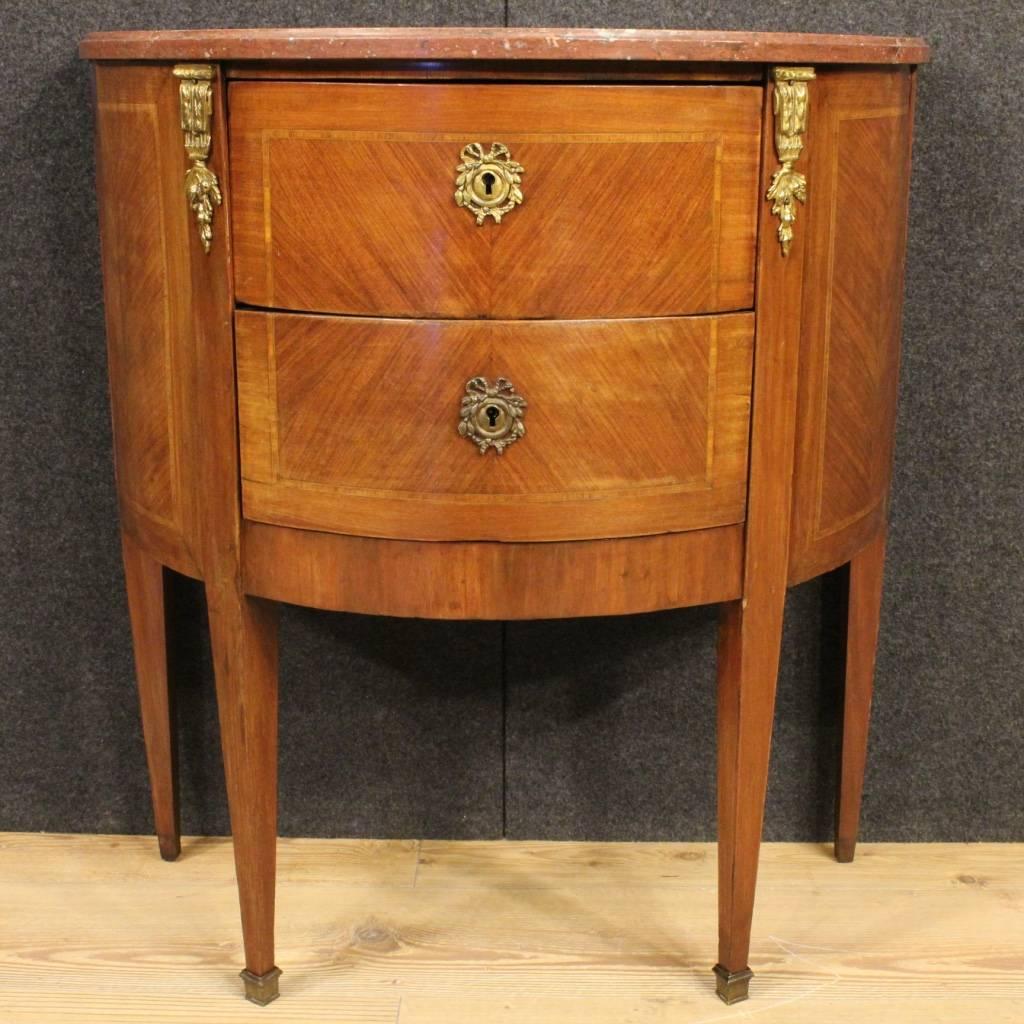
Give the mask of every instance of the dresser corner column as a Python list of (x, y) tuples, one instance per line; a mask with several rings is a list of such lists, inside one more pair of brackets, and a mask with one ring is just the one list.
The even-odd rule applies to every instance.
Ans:
[(241, 974), (247, 998), (263, 1006), (277, 997), (279, 971), (274, 962), (274, 935), (277, 814), (278, 679), (277, 604), (245, 594), (242, 578), (242, 528), (234, 325), (234, 294), (225, 80), (218, 64), (175, 64), (166, 71), (178, 85), (181, 138), (181, 215), (188, 223), (187, 257), (191, 278), (190, 296), (181, 298), (189, 307), (194, 348), (193, 411), (198, 427), (193, 472), (199, 551), (207, 601), (221, 737), (245, 954), (245, 969)]
[(788, 572), (793, 470), (796, 432), (796, 397), (802, 305), (805, 244), (796, 220), (795, 204), (806, 202), (808, 182), (794, 169), (807, 125), (808, 85), (815, 75), (812, 68), (770, 68), (765, 93), (761, 195), (758, 237), (755, 344), (750, 456), (742, 599), (721, 605), (718, 654), (718, 851), (719, 955), (715, 970), (717, 995), (728, 1004), (746, 1000), (752, 973), (748, 962), (759, 853), (763, 823)]

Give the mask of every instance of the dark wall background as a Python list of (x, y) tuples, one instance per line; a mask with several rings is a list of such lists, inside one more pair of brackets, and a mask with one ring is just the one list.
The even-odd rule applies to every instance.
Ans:
[[(786, 0), (622, 3), (477, 0), (441, 2), (76, 2), (5, 0), (0, 315), (0, 561), (0, 829), (143, 833), (151, 828), (119, 558), (106, 385), (87, 67), (75, 57), (81, 35), (100, 28), (355, 24), (573, 25), (871, 32), (926, 35), (935, 50), (920, 80), (908, 271), (902, 387), (888, 575), (862, 836), (875, 840), (1024, 840), (1020, 766), (1024, 758), (1024, 577), (1022, 573), (1024, 369), (1020, 67), (1024, 65), (1024, 13), (1016, 2), (929, 0), (791, 3)], [(281, 829), (283, 834), (628, 839), (708, 839), (714, 837), (714, 608), (606, 620), (443, 624), (286, 610), (282, 626)], [(827, 639), (836, 632), (834, 583), (815, 582), (791, 592), (767, 822), (769, 839), (823, 839), (830, 832), (838, 690)], [(191, 834), (227, 831), (201, 593), (195, 583), (176, 581), (172, 590), (180, 680), (183, 825)]]

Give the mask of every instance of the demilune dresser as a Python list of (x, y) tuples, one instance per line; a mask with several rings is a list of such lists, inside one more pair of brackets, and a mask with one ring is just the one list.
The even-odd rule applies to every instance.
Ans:
[(205, 582), (244, 937), (246, 996), (265, 1004), (279, 993), (274, 951), (277, 721), (276, 602), (389, 616), (506, 619), (622, 614), (709, 603), (722, 607), (718, 659), (719, 996), (731, 1004), (748, 995), (750, 938), (786, 587), (849, 565), (842, 761), (835, 848), (841, 862), (854, 857), (879, 614), (894, 426), (915, 68), (929, 56), (921, 39), (627, 30), (328, 29), (96, 33), (82, 43), (81, 54), (95, 63), (98, 180), (115, 453), (127, 585), (157, 835), (165, 859), (178, 856), (179, 834), (163, 590), (165, 567)]

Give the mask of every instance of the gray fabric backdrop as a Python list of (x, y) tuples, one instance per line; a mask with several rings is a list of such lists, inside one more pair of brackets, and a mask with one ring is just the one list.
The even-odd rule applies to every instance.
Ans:
[[(119, 560), (106, 386), (87, 68), (75, 58), (79, 37), (92, 29), (304, 24), (542, 24), (846, 31), (925, 35), (936, 51), (920, 82), (892, 534), (863, 835), (871, 840), (1024, 840), (1020, 763), (1024, 760), (1022, 505), (1022, 132), (1019, 75), (1024, 62), (1023, 8), (1010, 0), (864, 0), (605, 3), (479, 0), (447, 3), (238, 2), (5, 0), (0, 325), (0, 445), (3, 487), (0, 502), (0, 829), (146, 832), (151, 827)], [(288, 609), (282, 629), (282, 833), (307, 835), (689, 839), (713, 838), (713, 608), (608, 620), (493, 625), (387, 620)], [(766, 831), (770, 839), (824, 839), (831, 827), (836, 711), (835, 666), (820, 638), (836, 632), (834, 584), (811, 583), (794, 591), (789, 606)], [(183, 823), (187, 833), (227, 831), (213, 695), (198, 587), (182, 580), (173, 590), (179, 634)]]

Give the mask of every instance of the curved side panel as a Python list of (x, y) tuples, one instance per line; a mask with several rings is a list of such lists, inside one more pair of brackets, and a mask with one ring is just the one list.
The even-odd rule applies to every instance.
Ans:
[(790, 583), (796, 583), (847, 562), (884, 524), (891, 470), (896, 405), (912, 119), (912, 72), (902, 69), (823, 69), (813, 84), (805, 166), (810, 196), (802, 228), (808, 233), (804, 316), (801, 343)]
[(96, 67), (97, 152), (108, 353), (118, 495), (124, 528), (157, 559), (191, 575), (199, 575), (189, 538), (194, 534), (185, 471), (190, 418), (183, 386), (190, 379), (188, 305), (176, 297), (189, 294), (187, 211), (183, 192), (184, 154), (178, 111), (177, 84), (168, 66)]
[(382, 615), (452, 619), (533, 619), (623, 614), (734, 600), (741, 596), (742, 525), (646, 537), (559, 543), (417, 542), (346, 536), (246, 522), (243, 537), (243, 576), (245, 592), (265, 598), (324, 609)]

